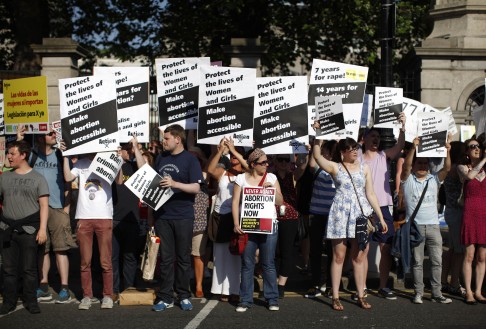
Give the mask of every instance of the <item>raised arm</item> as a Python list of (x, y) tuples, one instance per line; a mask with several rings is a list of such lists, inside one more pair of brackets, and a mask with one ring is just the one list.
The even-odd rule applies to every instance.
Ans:
[(138, 168), (142, 167), (146, 162), (142, 155), (139, 148), (138, 147), (138, 140), (136, 136), (133, 136), (131, 140), (129, 142), (132, 146), (132, 150), (135, 156), (136, 161), (137, 165)]
[(413, 160), (415, 153), (416, 148), (420, 142), (420, 141), (419, 137), (416, 137), (413, 141), (413, 146), (408, 153), (402, 166), (401, 181), (405, 181), (409, 176), (411, 173), (412, 166)]
[(316, 138), (314, 142), (313, 151), (313, 156), (318, 166), (328, 173), (332, 175), (333, 177), (337, 174), (338, 170), (338, 166), (335, 162), (327, 160), (321, 153), (321, 141), (320, 141)]
[(308, 153), (306, 154), (299, 154), (295, 157), (296, 159), (296, 167), (294, 171), (293, 170), (293, 175), (294, 183), (298, 181), (301, 178), (305, 171), (309, 159), (309, 155)]
[(225, 146), (227, 146), (229, 150), (237, 159), (240, 163), (243, 170), (247, 172), (250, 170), (249, 166), (247, 162), (244, 158), (236, 149), (234, 145), (234, 140), (230, 137), (229, 139), (225, 139)]
[(483, 159), (474, 167), (470, 171), (466, 165), (458, 165), (457, 169), (459, 175), (461, 179), (461, 181), (474, 179), (485, 165), (486, 163), (486, 151), (483, 151)]
[(225, 145), (224, 144), (225, 138), (222, 138), (219, 145), (217, 147), (217, 151), (212, 154), (209, 160), (208, 166), (207, 167), (207, 171), (214, 179), (219, 180), (225, 171), (223, 168), (217, 166), (221, 157), (227, 149)]
[(449, 133), (445, 146), (447, 151), (447, 155), (445, 159), (443, 168), (438, 172), (438, 177), (440, 182), (443, 182), (445, 179), (451, 168), (451, 164), (450, 151), (451, 148), (450, 141), (452, 137)]
[(401, 122), (402, 126), (400, 129), (399, 137), (396, 144), (392, 147), (384, 151), (387, 157), (388, 158), (392, 160), (396, 160), (400, 155), (405, 145), (405, 127), (406, 117), (404, 112), (401, 112), (398, 119), (400, 123)]

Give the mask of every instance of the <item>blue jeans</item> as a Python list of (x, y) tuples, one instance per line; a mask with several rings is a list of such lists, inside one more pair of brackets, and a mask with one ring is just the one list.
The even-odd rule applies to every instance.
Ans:
[(257, 248), (259, 249), (259, 259), (263, 270), (264, 296), (269, 305), (278, 305), (278, 298), (277, 275), (275, 265), (275, 253), (278, 235), (275, 230), (274, 233), (270, 235), (264, 234), (249, 234), (248, 242), (241, 258), (242, 262), (240, 292), (240, 305), (251, 306), (253, 303), (255, 255)]
[(413, 264), (412, 266), (414, 283), (415, 293), (423, 296), (424, 292), (423, 271), (424, 251), (425, 245), (427, 248), (431, 265), (431, 272), (430, 279), (433, 297), (438, 297), (442, 295), (441, 290), (442, 257), (442, 238), (439, 225), (417, 225), (418, 229), (425, 240), (417, 247), (413, 248)]
[(191, 297), (190, 287), (191, 261), (191, 254), (193, 230), (193, 219), (187, 219), (169, 220), (159, 219), (155, 221), (155, 230), (161, 241), (159, 247), (161, 258), (160, 266), (161, 278), (161, 282), (160, 289), (157, 293), (157, 301), (162, 301), (169, 304), (173, 302), (173, 294), (174, 288), (179, 300), (187, 299)]

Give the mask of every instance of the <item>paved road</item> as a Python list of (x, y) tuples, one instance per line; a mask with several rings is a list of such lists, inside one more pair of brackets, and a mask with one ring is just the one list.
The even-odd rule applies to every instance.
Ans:
[(360, 309), (351, 299), (349, 294), (343, 292), (342, 297), (345, 310), (341, 312), (332, 311), (329, 299), (323, 296), (311, 301), (297, 294), (289, 294), (280, 302), (280, 311), (272, 312), (267, 310), (260, 299), (256, 299), (256, 305), (245, 313), (236, 313), (233, 305), (215, 300), (193, 299), (194, 309), (188, 313), (176, 307), (160, 312), (152, 312), (149, 306), (116, 306), (111, 310), (101, 310), (96, 303), (89, 311), (78, 311), (76, 301), (66, 305), (48, 304), (41, 304), (42, 314), (32, 315), (20, 306), (16, 311), (6, 316), (0, 317), (0, 327), (16, 329), (53, 328), (68, 328), (72, 329), (83, 328), (181, 328), (448, 328), (486, 328), (486, 305), (467, 306), (457, 297), (453, 297), (453, 303), (448, 305), (437, 304), (425, 299), (422, 305), (412, 304), (410, 300), (411, 292), (406, 291), (394, 302), (372, 295), (368, 299), (373, 306), (371, 310)]

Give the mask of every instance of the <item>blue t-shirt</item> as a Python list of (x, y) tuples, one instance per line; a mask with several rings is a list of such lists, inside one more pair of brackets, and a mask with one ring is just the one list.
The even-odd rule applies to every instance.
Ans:
[[(331, 207), (336, 191), (332, 177), (330, 174), (323, 170), (321, 170), (317, 176), (314, 182), (312, 194), (309, 211), (311, 214), (318, 215), (328, 215)], [(317, 166), (314, 170), (319, 170)]]
[(44, 176), (48, 184), (49, 190), (49, 206), (52, 208), (59, 209), (64, 207), (64, 186), (63, 163), (59, 163), (55, 148), (48, 156), (36, 149), (31, 152), (29, 159), (29, 163), (32, 158), (33, 151), (37, 153), (37, 158), (33, 167), (34, 170)]
[[(184, 151), (176, 155), (158, 156), (154, 167), (160, 176), (171, 176), (174, 181), (186, 184), (195, 183), (202, 183), (204, 180), (201, 168), (197, 158), (185, 149)], [(159, 210), (154, 213), (155, 220), (160, 219), (190, 219), (194, 220), (194, 206), (195, 194), (186, 193), (173, 187), (173, 194), (170, 198)]]
[(414, 220), (418, 225), (438, 225), (439, 223), (437, 204), (438, 194), (439, 187), (441, 183), (438, 178), (437, 174), (428, 174), (423, 181), (419, 181), (412, 172), (406, 180), (401, 182), (403, 189), (406, 207), (406, 221), (408, 221), (415, 209), (426, 185), (427, 181), (429, 181), (428, 187), (421, 205)]

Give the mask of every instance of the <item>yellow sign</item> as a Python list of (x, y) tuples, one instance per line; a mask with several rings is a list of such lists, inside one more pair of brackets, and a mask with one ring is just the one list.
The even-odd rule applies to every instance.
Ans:
[(48, 110), (47, 87), (47, 82), (45, 76), (27, 78), (11, 80), (4, 80), (3, 86), (4, 96), (4, 101), (6, 134), (15, 134), (17, 124), (25, 124), (28, 132), (33, 133), (44, 133), (48, 131)]
[(366, 77), (366, 72), (353, 69), (347, 69), (345, 73), (346, 73), (346, 78), (348, 79), (355, 80), (359, 80), (364, 81)]

